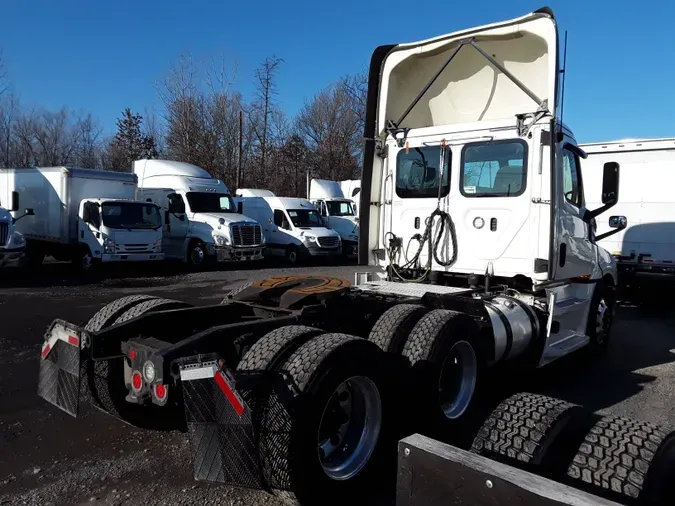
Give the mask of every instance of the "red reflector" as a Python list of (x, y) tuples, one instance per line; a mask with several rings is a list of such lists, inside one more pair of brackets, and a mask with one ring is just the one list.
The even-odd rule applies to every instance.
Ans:
[(132, 350), (129, 351), (129, 357), (132, 361), (133, 360), (136, 358), (136, 351), (132, 349)]
[(44, 360), (49, 353), (51, 348), (49, 344), (48, 343), (42, 351), (41, 356)]
[(74, 346), (79, 346), (79, 341), (78, 337), (73, 336), (69, 336), (68, 339), (68, 343)]
[(142, 378), (140, 373), (138, 372), (134, 372), (132, 376), (132, 385), (135, 390), (140, 390), (142, 386)]
[(160, 400), (162, 400), (166, 397), (167, 391), (165, 386), (161, 384), (159, 384), (155, 386), (155, 393), (156, 397)]
[(241, 417), (244, 411), (244, 406), (230, 386), (221, 371), (217, 371), (214, 377), (215, 381), (223, 392), (230, 403), (238, 415)]

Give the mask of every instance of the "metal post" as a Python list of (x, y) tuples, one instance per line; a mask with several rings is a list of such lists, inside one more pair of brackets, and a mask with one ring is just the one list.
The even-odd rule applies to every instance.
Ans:
[(242, 183), (243, 159), (243, 112), (241, 109), (239, 112), (239, 154), (238, 158), (237, 181), (237, 188), (240, 188)]

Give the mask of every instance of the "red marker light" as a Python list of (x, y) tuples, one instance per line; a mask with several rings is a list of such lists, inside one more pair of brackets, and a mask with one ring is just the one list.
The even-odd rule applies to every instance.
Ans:
[(155, 386), (155, 393), (156, 397), (160, 400), (164, 400), (167, 394), (167, 390), (165, 386), (161, 384), (159, 384)]
[(142, 386), (142, 378), (141, 374), (137, 371), (135, 371), (132, 375), (132, 385), (135, 390), (140, 390)]
[(129, 357), (132, 361), (133, 360), (135, 359), (137, 355), (135, 349), (134, 351), (133, 349), (129, 351)]

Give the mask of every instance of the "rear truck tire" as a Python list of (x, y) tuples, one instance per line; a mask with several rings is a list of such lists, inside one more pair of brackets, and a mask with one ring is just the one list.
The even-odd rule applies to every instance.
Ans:
[(412, 330), (422, 317), (429, 312), (429, 309), (421, 305), (409, 304), (398, 304), (385, 311), (376, 322), (371, 331), (369, 336), (369, 340), (376, 344), (383, 351), (400, 354)]
[(616, 302), (616, 293), (615, 288), (601, 280), (594, 291), (589, 310), (589, 315), (586, 332), (590, 339), (589, 343), (584, 350), (586, 356), (590, 359), (597, 359), (607, 350), (610, 340)]
[[(666, 434), (660, 427), (650, 423), (631, 420), (627, 418), (609, 416), (600, 419), (585, 437), (567, 470), (567, 479), (571, 485), (616, 501), (650, 505), (672, 505), (674, 501), (673, 492), (673, 481), (675, 474), (673, 439)], [(669, 493), (669, 497), (659, 496), (659, 492)]]
[[(185, 422), (182, 416), (180, 392), (174, 388), (172, 393), (176, 392), (165, 406), (131, 404), (125, 400), (128, 392), (125, 382), (125, 358), (119, 357), (113, 359), (93, 362), (89, 361), (87, 369), (87, 379), (91, 395), (91, 402), (97, 408), (120, 419), (124, 422), (137, 427), (158, 430), (173, 430), (183, 428)], [(109, 318), (107, 326), (119, 324), (148, 312), (184, 307), (188, 304), (173, 300), (146, 296), (135, 296), (147, 298), (129, 302), (122, 313), (118, 313), (112, 324)]]
[[(383, 363), (382, 351), (366, 339), (344, 334), (323, 334), (314, 337), (299, 347), (278, 367), (278, 371), (288, 378), (299, 394), (286, 409), (287, 415), (285, 422), (281, 422), (278, 411), (264, 424), (259, 443), (263, 474), (278, 498), (290, 504), (343, 504), (376, 489), (383, 476), (395, 476), (395, 466), (386, 471), (381, 464), (387, 461), (396, 466), (396, 451), (395, 438), (389, 436), (389, 424), (395, 417), (388, 411), (394, 403), (388, 385), (390, 372)], [(279, 427), (284, 427), (286, 436), (280, 436)]]
[(130, 308), (145, 301), (159, 298), (151, 295), (134, 295), (120, 298), (108, 304), (98, 311), (88, 322), (85, 326), (85, 330), (91, 332), (97, 332), (111, 325), (125, 312)]
[(289, 325), (273, 330), (255, 342), (245, 354), (237, 366), (237, 371), (271, 371), (276, 370), (278, 365), (282, 363), (298, 348), (314, 337), (325, 332), (320, 329), (297, 325)]
[(584, 411), (580, 406), (547, 396), (528, 393), (518, 393), (504, 400), (489, 416), (479, 430), (471, 446), (472, 452), (552, 479), (570, 461), (564, 459), (565, 442), (570, 441), (573, 435), (583, 431)]
[[(475, 321), (468, 315), (450, 310), (438, 309), (429, 312), (421, 318), (413, 328), (402, 350), (402, 354), (412, 364), (411, 402), (418, 406), (413, 411), (417, 412), (413, 424), (425, 419), (430, 425), (424, 428), (429, 431), (432, 436), (465, 449), (471, 444), (471, 438), (475, 432), (477, 411), (475, 410), (477, 394), (484, 367), (484, 359), (477, 344), (479, 336), (479, 328)], [(420, 416), (418, 409), (425, 411), (425, 415)]]

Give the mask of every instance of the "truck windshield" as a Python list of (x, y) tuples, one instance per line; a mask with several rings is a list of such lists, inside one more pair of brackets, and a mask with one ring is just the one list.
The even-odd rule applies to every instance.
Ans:
[(288, 213), (295, 227), (322, 227), (323, 225), (320, 216), (316, 210), (310, 210), (296, 209), (294, 210), (288, 210)]
[(118, 229), (140, 229), (149, 228), (156, 229), (162, 227), (161, 217), (157, 205), (135, 202), (111, 202), (102, 204), (102, 220), (104, 225), (109, 228)]
[(328, 209), (328, 214), (331, 216), (355, 216), (352, 206), (350, 202), (342, 201), (326, 201)]
[(191, 211), (195, 213), (219, 213), (236, 212), (236, 207), (230, 195), (226, 194), (222, 194), (201, 192), (188, 192), (186, 195)]

